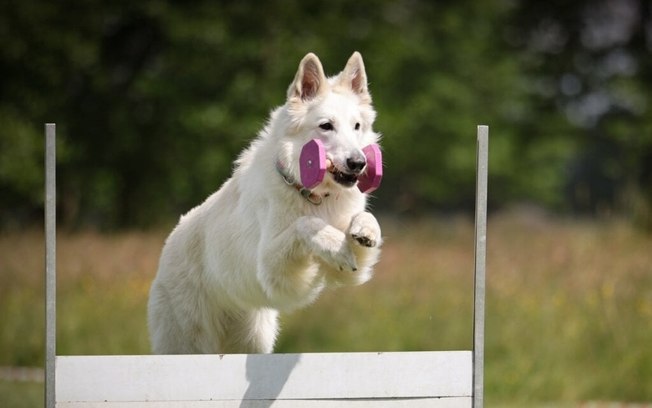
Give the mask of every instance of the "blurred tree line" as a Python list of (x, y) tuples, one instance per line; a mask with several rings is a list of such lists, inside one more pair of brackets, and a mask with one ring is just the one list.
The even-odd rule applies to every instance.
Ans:
[(404, 0), (310, 1), (291, 0), (251, 1), (71, 1), (5, 0), (0, 5), (0, 227), (19, 226), (40, 220), (43, 201), (43, 123), (57, 122), (59, 219), (68, 226), (92, 225), (104, 228), (150, 225), (171, 220), (203, 200), (231, 174), (233, 159), (262, 127), (271, 108), (284, 103), (285, 93), (301, 58), (310, 50), (319, 55), (328, 74), (338, 73), (354, 49), (363, 54), (378, 115), (376, 129), (384, 135), (386, 175), (373, 207), (403, 215), (435, 210), (465, 210), (473, 207), (475, 188), (475, 125), (487, 124), (491, 126), (490, 205), (495, 209), (517, 202), (530, 202), (555, 210), (597, 214), (617, 212), (635, 215), (638, 223), (652, 225), (652, 118), (649, 99), (652, 94), (652, 5), (644, 0), (561, 1), (531, 2), (523, 0), (453, 1)]

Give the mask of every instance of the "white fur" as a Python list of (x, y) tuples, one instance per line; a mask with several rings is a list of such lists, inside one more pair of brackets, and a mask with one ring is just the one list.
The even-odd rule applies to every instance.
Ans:
[[(375, 114), (367, 88), (366, 74), (361, 56), (356, 51), (338, 76), (326, 79), (319, 58), (309, 53), (301, 62), (295, 79), (289, 88), (287, 103), (272, 112), (268, 124), (239, 158), (232, 177), (204, 202), (183, 216), (168, 238), (163, 249), (157, 276), (151, 288), (148, 309), (148, 321), (153, 352), (158, 354), (207, 353), (267, 353), (272, 351), (278, 330), (277, 312), (296, 309), (312, 302), (325, 287), (343, 284), (361, 284), (369, 279), (380, 252), (381, 232), (376, 219), (365, 210), (366, 196), (355, 187), (345, 187), (335, 182), (330, 172), (312, 192), (322, 197), (322, 205), (314, 205), (303, 198), (295, 188), (286, 184), (275, 167), (278, 160), (285, 165), (287, 173), (299, 181), (298, 158), (303, 145), (312, 138), (320, 138), (324, 143), (329, 158), (338, 169), (345, 169), (347, 157), (361, 152), (362, 147), (378, 141), (379, 137), (372, 129)], [(335, 130), (324, 130), (318, 126), (325, 121), (331, 122)]]

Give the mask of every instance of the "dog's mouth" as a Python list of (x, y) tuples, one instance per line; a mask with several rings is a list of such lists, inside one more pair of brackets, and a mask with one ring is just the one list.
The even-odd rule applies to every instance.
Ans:
[(334, 181), (341, 185), (345, 187), (351, 187), (355, 185), (358, 180), (358, 175), (354, 174), (346, 173), (339, 170), (333, 166), (329, 171), (333, 177)]

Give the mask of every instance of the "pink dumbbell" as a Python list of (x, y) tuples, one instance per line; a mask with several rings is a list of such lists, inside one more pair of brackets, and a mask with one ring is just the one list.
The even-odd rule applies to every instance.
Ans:
[(311, 189), (319, 184), (323, 179), (327, 170), (327, 165), (326, 152), (322, 142), (317, 139), (312, 139), (303, 146), (300, 156), (300, 172), (301, 182), (306, 189)]
[[(312, 189), (323, 181), (326, 172), (331, 163), (326, 157), (326, 152), (322, 142), (318, 139), (312, 139), (303, 146), (300, 157), (300, 167), (301, 181), (304, 187), (308, 189)], [(370, 144), (362, 149), (367, 161), (365, 173), (358, 178), (358, 187), (362, 193), (369, 193), (377, 189), (381, 182), (383, 173), (382, 164), (382, 154), (380, 148), (377, 144)]]
[(382, 179), (383, 174), (382, 155), (379, 145), (374, 143), (367, 146), (362, 149), (366, 157), (367, 165), (365, 172), (358, 180), (358, 188), (364, 193), (371, 193), (379, 187)]

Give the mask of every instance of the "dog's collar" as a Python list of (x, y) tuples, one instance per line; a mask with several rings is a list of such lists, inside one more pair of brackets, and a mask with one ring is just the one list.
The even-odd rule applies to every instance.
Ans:
[(296, 189), (305, 200), (314, 205), (319, 205), (322, 203), (323, 197), (319, 195), (314, 193), (309, 189), (305, 188), (303, 185), (298, 182), (287, 172), (285, 167), (280, 160), (276, 160), (276, 169), (279, 174), (282, 178), (286, 184)]

